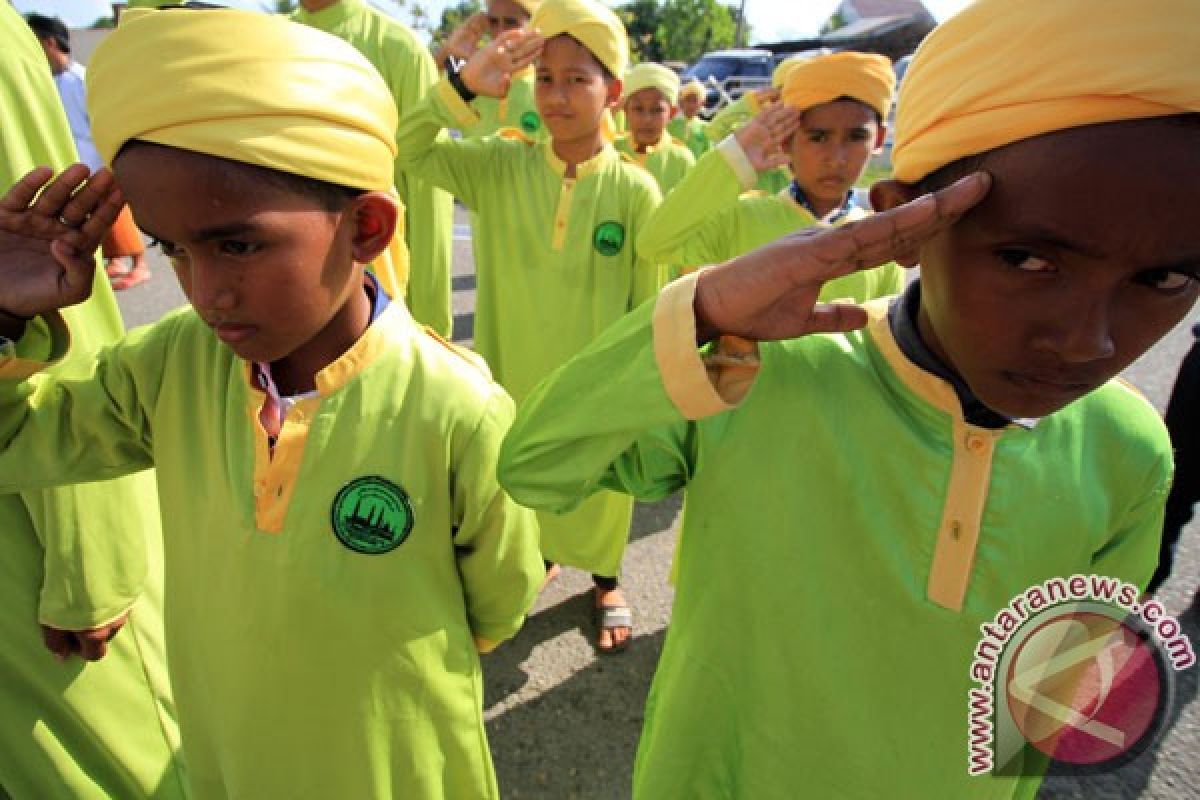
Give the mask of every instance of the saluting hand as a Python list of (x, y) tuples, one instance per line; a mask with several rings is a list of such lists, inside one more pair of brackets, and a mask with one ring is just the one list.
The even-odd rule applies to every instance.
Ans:
[(698, 341), (705, 342), (727, 334), (760, 341), (794, 338), (811, 333), (848, 331), (863, 327), (867, 321), (866, 312), (857, 305), (816, 303), (823, 285), (834, 278), (905, 257), (925, 241), (947, 228), (985, 196), (992, 180), (986, 173), (974, 173), (939, 191), (885, 212), (836, 228), (810, 228), (785, 237), (749, 253), (702, 271), (698, 279), (694, 304)]
[(442, 46), (442, 55), (450, 55), (461, 61), (469, 60), (478, 50), (480, 42), (489, 30), (488, 17), (483, 11), (473, 14), (461, 25), (452, 32)]
[(12, 317), (27, 319), (42, 313), (79, 303), (89, 297), (94, 279), (96, 249), (122, 208), (123, 200), (110, 172), (102, 169), (92, 176), (84, 164), (75, 164), (54, 178), (52, 169), (40, 167), (30, 172), (10, 188), (0, 201), (0, 310)]
[(745, 125), (739, 128), (734, 134), (735, 138), (755, 170), (762, 172), (786, 165), (790, 160), (790, 156), (784, 149), (784, 142), (800, 128), (801, 112), (796, 109), (777, 103), (768, 106)]
[(544, 43), (543, 37), (538, 32), (520, 29), (507, 31), (497, 37), (486, 47), (476, 52), (462, 69), (460, 75), (464, 85), (476, 95), (503, 98), (509, 91), (513, 74), (532, 64), (541, 53)]

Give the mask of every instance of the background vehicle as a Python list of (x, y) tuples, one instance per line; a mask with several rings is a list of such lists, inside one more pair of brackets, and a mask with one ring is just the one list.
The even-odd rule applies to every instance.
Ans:
[(774, 64), (772, 53), (768, 50), (756, 49), (734, 49), (709, 52), (684, 72), (682, 78), (685, 82), (693, 78), (698, 79), (708, 87), (705, 106), (701, 114), (708, 119), (723, 106), (737, 99), (746, 91), (769, 86)]

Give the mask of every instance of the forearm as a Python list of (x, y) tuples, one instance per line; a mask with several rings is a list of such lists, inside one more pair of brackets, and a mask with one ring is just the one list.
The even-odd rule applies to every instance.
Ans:
[(443, 80), (436, 84), (416, 107), (402, 119), (397, 132), (397, 167), (451, 193), (473, 206), (471, 170), (482, 168), (484, 158), (470, 143), (453, 140), (443, 132), (449, 127), (466, 127), (478, 123), (479, 117), (447, 81)]

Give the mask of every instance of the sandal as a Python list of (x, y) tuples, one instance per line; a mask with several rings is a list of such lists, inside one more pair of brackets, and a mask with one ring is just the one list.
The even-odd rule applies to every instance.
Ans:
[(631, 635), (619, 643), (606, 648), (600, 646), (597, 637), (596, 651), (605, 654), (616, 654), (624, 651), (632, 639), (632, 612), (630, 607), (625, 605), (595, 607), (594, 612), (597, 632), (606, 629), (628, 628)]
[(125, 266), (122, 259), (117, 258), (110, 259), (104, 268), (107, 276), (110, 281), (114, 281), (128, 274), (132, 267)]

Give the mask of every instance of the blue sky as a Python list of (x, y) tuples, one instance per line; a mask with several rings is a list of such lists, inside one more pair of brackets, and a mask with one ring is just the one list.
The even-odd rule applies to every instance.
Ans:
[[(760, 41), (774, 41), (813, 34), (838, 5), (838, 0), (745, 0), (747, 17), (752, 27), (754, 39)], [(71, 27), (87, 25), (100, 16), (110, 13), (111, 4), (105, 0), (14, 0), (14, 6), (22, 12), (35, 11), (61, 16)], [(925, 5), (939, 19), (966, 5), (969, 0), (926, 0)], [(407, 23), (409, 19), (407, 12), (392, 0), (370, 0), (373, 5)], [(435, 20), (440, 17), (441, 9), (453, 2), (446, 0), (417, 0)], [(227, 5), (249, 8), (262, 8), (258, 0), (223, 0)], [(609, 5), (620, 5), (619, 1)]]

